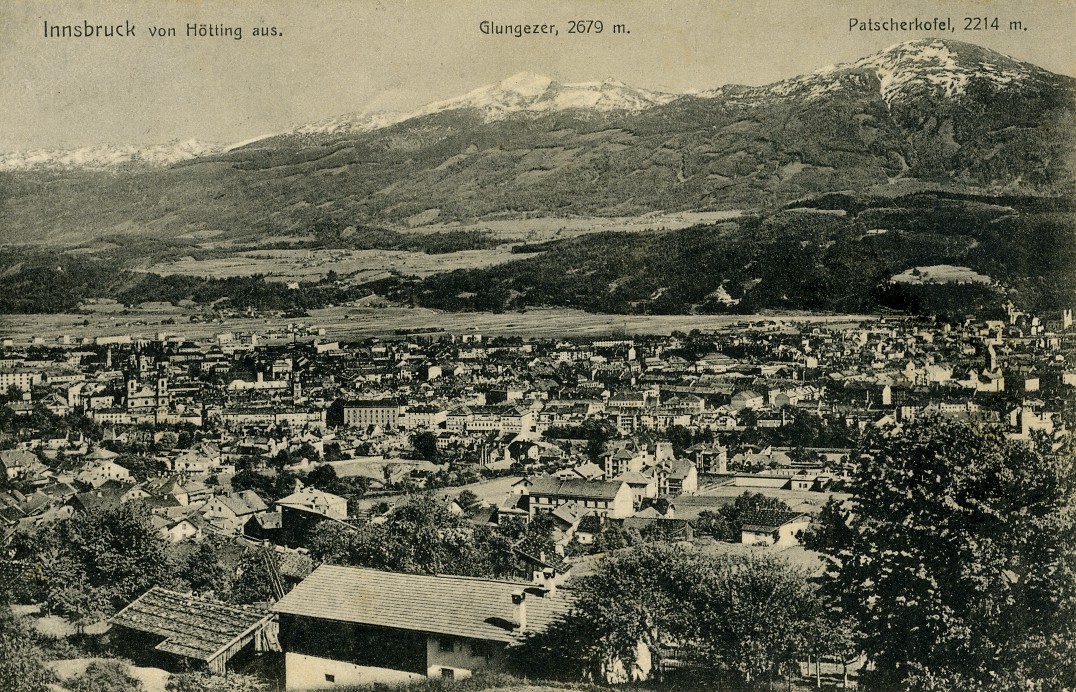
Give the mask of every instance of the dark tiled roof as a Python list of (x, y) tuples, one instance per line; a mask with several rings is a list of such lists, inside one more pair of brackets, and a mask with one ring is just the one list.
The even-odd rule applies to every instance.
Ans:
[(623, 483), (619, 481), (595, 481), (580, 479), (568, 479), (564, 480), (549, 476), (533, 478), (528, 492), (532, 495), (552, 496), (569, 499), (595, 499), (612, 500), (618, 493)]
[(165, 652), (205, 661), (213, 659), (225, 648), (252, 628), (271, 618), (269, 613), (251, 607), (225, 604), (155, 587), (110, 618), (111, 623), (136, 631), (148, 633), (165, 638), (154, 648)]
[[(514, 616), (512, 594), (526, 588), (524, 584), (465, 577), (404, 574), (323, 564), (274, 606), (273, 610), (280, 613), (389, 628), (504, 642), (514, 641), (519, 632), (513, 632), (511, 622)], [(528, 632), (544, 629), (559, 615), (567, 611), (569, 602), (560, 591), (545, 597), (529, 592), (525, 600)]]
[(740, 520), (742, 527), (754, 530), (776, 529), (788, 523), (802, 515), (802, 513), (782, 510), (769, 510), (759, 509), (748, 511), (741, 515)]

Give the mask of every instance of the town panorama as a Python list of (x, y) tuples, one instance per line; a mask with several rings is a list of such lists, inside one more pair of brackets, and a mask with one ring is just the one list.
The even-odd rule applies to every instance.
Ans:
[[(1072, 200), (1075, 79), (967, 42), (920, 39), (772, 84), (673, 94), (606, 81), (566, 83), (526, 72), (408, 113), (346, 114), (235, 145), (176, 144), (6, 153), (0, 163), (0, 691), (142, 692), (689, 690), (1076, 690), (1076, 325), (1076, 209)], [(639, 24), (610, 24), (625, 41)]]

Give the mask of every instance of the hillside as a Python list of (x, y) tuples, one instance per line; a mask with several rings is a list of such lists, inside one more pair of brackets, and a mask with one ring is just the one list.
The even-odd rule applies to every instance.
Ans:
[(1005, 301), (1033, 310), (1053, 310), (1076, 303), (1076, 224), (1071, 201), (1024, 198), (987, 198), (923, 193), (893, 198), (828, 195), (715, 226), (699, 226), (679, 231), (639, 234), (600, 233), (574, 239), (517, 248), (524, 258), (487, 269), (442, 273), (418, 282), (392, 282), (375, 287), (401, 300), (449, 310), (505, 310), (539, 306), (574, 307), (596, 312), (663, 314), (692, 313), (754, 313), (765, 309), (864, 312), (892, 309), (959, 317), (969, 313), (994, 314)]
[(726, 86), (703, 94), (677, 96), (635, 89), (614, 80), (568, 86), (526, 74), (404, 115), (353, 115), (305, 126), (225, 152), (199, 156), (164, 167), (123, 165), (104, 169), (33, 169), (0, 173), (0, 222), (7, 243), (91, 244), (113, 233), (158, 239), (191, 232), (216, 233), (223, 240), (307, 234), (312, 226), (341, 229), (360, 224), (396, 225), (527, 216), (621, 216), (655, 211), (773, 208), (802, 197), (836, 190), (875, 191), (913, 183), (936, 188), (992, 193), (1061, 194), (1071, 192), (1074, 176), (1076, 81), (964, 42), (928, 40), (904, 43), (864, 59), (761, 87)]

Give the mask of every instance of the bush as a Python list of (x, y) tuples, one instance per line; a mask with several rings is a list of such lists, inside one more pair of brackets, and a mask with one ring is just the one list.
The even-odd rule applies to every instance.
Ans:
[(205, 672), (188, 672), (171, 676), (166, 686), (167, 692), (263, 692), (269, 688), (263, 681), (251, 675), (229, 673), (226, 677)]
[(144, 689), (140, 680), (130, 675), (129, 670), (129, 664), (111, 659), (110, 661), (95, 661), (89, 664), (83, 673), (64, 680), (63, 686), (72, 692), (135, 692)]

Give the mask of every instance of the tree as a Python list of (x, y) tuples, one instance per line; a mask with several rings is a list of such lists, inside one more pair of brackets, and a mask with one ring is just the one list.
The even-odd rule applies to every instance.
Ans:
[(782, 666), (792, 665), (807, 648), (807, 637), (820, 611), (816, 591), (805, 573), (772, 556), (740, 558), (706, 555), (694, 550), (654, 544), (608, 557), (598, 565), (596, 572), (579, 580), (572, 610), (563, 621), (527, 640), (516, 658), (525, 662), (531, 659), (549, 675), (577, 678), (580, 673), (613, 682), (645, 678), (665, 647), (677, 645), (733, 684), (774, 675)]
[(306, 476), (305, 480), (305, 484), (331, 493), (338, 483), (338, 476), (335, 468), (329, 464), (322, 464), (311, 470)]
[(338, 461), (347, 458), (344, 454), (341, 446), (339, 442), (330, 442), (323, 445), (324, 452), (323, 457), (325, 461)]
[(221, 561), (218, 551), (212, 541), (208, 539), (197, 544), (194, 550), (188, 554), (182, 565), (179, 576), (187, 582), (191, 589), (197, 592), (216, 594), (225, 594), (231, 586), (231, 576), (228, 570)]
[(734, 672), (746, 682), (761, 678), (771, 678), (783, 668), (793, 665), (808, 648), (809, 634), (815, 627), (820, 605), (815, 593), (815, 587), (809, 583), (806, 572), (794, 568), (775, 556), (764, 554), (734, 561), (730, 560), (722, 563), (710, 606), (710, 614), (701, 621), (701, 636), (715, 662)]
[(22, 554), (16, 556), (32, 560), (44, 575), (40, 595), (49, 607), (84, 624), (123, 606), (153, 586), (171, 584), (174, 576), (165, 552), (167, 543), (150, 521), (148, 510), (138, 503), (125, 503), (118, 505), (93, 509), (39, 529), (30, 541), (20, 542)]
[(45, 665), (43, 652), (35, 642), (30, 629), (14, 615), (6, 603), (0, 606), (0, 688), (8, 692), (45, 692), (56, 678)]
[(685, 449), (691, 446), (693, 438), (691, 431), (682, 425), (672, 425), (666, 431), (666, 436), (673, 446), (674, 453), (678, 456), (682, 455)]
[(840, 502), (835, 497), (830, 497), (824, 505), (818, 515), (804, 532), (801, 538), (802, 545), (808, 549), (829, 554), (834, 554), (851, 543), (851, 530), (845, 522), (844, 515)]
[(419, 431), (412, 434), (411, 438), (411, 442), (417, 456), (422, 459), (430, 461), (434, 461), (438, 458), (437, 437), (432, 431)]
[(267, 684), (253, 675), (230, 672), (225, 676), (215, 674), (207, 672), (186, 672), (170, 675), (165, 688), (166, 692), (265, 692), (268, 688)]
[(746, 428), (756, 428), (758, 423), (759, 415), (756, 411), (750, 408), (745, 408), (738, 411), (737, 418), (740, 425)]
[(851, 511), (840, 515), (845, 527), (826, 533), (839, 539), (835, 545), (819, 540), (836, 562), (828, 588), (843, 597), (843, 608), (863, 627), (863, 647), (875, 668), (872, 683), (884, 689), (1030, 689), (1059, 689), (1076, 687), (1076, 521), (1072, 501), (1076, 480), (1071, 439), (1056, 451), (1047, 439), (1027, 443), (1007, 441), (1002, 431), (941, 417), (930, 417), (869, 434), (856, 467)]
[(476, 494), (472, 491), (464, 489), (466, 490), (461, 491), (456, 498), (456, 502), (463, 510), (468, 511), (477, 506), (480, 502), (480, 500)]
[(230, 600), (234, 602), (243, 604), (268, 602), (274, 599), (275, 595), (267, 561), (274, 561), (278, 572), (282, 562), (282, 556), (274, 550), (253, 548), (243, 553), (240, 559), (237, 571), (238, 573), (232, 585)]
[(490, 577), (509, 577), (515, 573), (514, 546), (533, 555), (553, 552), (551, 521), (543, 518), (532, 525), (510, 522), (494, 528), (475, 526), (465, 519), (452, 513), (443, 499), (429, 494), (413, 496), (389, 513), (383, 522), (358, 525), (345, 525), (333, 522), (322, 522), (313, 530), (309, 546), (311, 558), (316, 561), (422, 574), (450, 574)]
[(150, 457), (131, 454), (122, 454), (114, 461), (129, 471), (134, 479), (142, 483), (149, 478), (159, 476), (166, 472), (168, 467), (164, 461)]
[(706, 510), (700, 513), (696, 521), (696, 527), (700, 533), (709, 534), (720, 540), (734, 541), (739, 540), (742, 528), (744, 515), (750, 512), (758, 510), (771, 510), (790, 511), (789, 506), (780, 499), (767, 496), (761, 493), (753, 493), (746, 491), (735, 499), (733, 503), (722, 507), (716, 512)]

